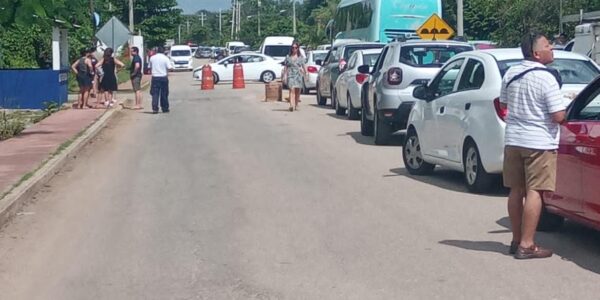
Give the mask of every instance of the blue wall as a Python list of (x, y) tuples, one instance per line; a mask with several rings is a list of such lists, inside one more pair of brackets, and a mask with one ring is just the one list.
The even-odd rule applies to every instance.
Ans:
[(8, 70), (0, 70), (0, 108), (19, 109), (42, 109), (45, 107), (44, 102), (54, 102), (61, 105), (67, 102), (68, 98), (68, 82), (67, 77), (69, 70), (67, 69), (59, 71), (44, 69), (10, 69)]

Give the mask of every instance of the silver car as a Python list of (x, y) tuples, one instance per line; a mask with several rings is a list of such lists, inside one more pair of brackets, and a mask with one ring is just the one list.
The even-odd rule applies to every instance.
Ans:
[(306, 68), (307, 71), (304, 78), (304, 85), (302, 91), (303, 94), (308, 94), (310, 90), (315, 89), (319, 70), (320, 70), (321, 66), (316, 63), (316, 60), (323, 61), (326, 56), (328, 52), (327, 50), (315, 50), (307, 53), (307, 57)]
[(382, 49), (369, 49), (355, 51), (348, 61), (347, 65), (339, 76), (334, 86), (335, 92), (332, 94), (336, 95), (337, 99), (335, 99), (335, 109), (337, 115), (343, 115), (347, 112), (348, 119), (353, 120), (358, 120), (360, 116), (361, 102), (362, 86), (367, 79), (369, 75), (358, 72), (358, 67), (362, 65), (374, 66), (380, 54)]
[[(445, 62), (458, 53), (474, 50), (473, 46), (465, 42), (451, 41), (434, 41), (410, 40), (408, 41), (390, 43), (384, 48), (374, 68), (370, 73), (370, 77), (362, 96), (361, 134), (370, 136), (374, 134), (375, 144), (380, 145), (388, 144), (390, 137), (395, 131), (405, 129), (408, 116), (414, 102), (405, 99), (412, 99), (411, 93), (407, 93), (405, 89), (412, 85), (424, 84), (434, 77)], [(358, 70), (362, 73), (369, 73), (369, 66), (361, 66)]]

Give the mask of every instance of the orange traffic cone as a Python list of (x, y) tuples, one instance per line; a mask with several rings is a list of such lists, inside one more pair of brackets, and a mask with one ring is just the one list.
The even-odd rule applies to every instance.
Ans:
[(202, 69), (202, 80), (201, 89), (204, 90), (214, 89), (214, 79), (211, 66), (209, 65), (204, 65)]
[(233, 89), (241, 89), (245, 88), (245, 86), (243, 70), (242, 64), (238, 63), (237, 62), (234, 66), (233, 75)]

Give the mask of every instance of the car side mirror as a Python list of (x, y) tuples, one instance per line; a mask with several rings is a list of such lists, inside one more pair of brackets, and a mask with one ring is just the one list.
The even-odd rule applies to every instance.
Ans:
[(413, 97), (417, 99), (428, 101), (432, 99), (431, 94), (427, 86), (425, 85), (418, 85), (420, 86), (416, 86), (413, 91)]
[(371, 67), (368, 65), (363, 65), (359, 66), (357, 70), (358, 70), (359, 73), (364, 74), (370, 74), (371, 72)]
[(316, 65), (322, 66), (323, 62), (323, 61), (319, 59), (315, 61)]

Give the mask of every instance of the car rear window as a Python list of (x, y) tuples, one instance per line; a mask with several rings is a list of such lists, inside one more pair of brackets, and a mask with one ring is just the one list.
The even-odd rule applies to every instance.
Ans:
[[(555, 58), (553, 63), (548, 66), (558, 70), (562, 78), (563, 84), (588, 84), (598, 76), (600, 72), (590, 61), (574, 59), (565, 59)], [(509, 68), (522, 62), (522, 60), (506, 60), (502, 61), (498, 61), (498, 65), (501, 75), (503, 77)]]
[(433, 45), (416, 45), (412, 46), (402, 46), (400, 52), (400, 62), (411, 66), (420, 67), (426, 67), (439, 68), (447, 61), (454, 56), (459, 53), (472, 50), (472, 48), (467, 46), (455, 46)]
[(371, 67), (374, 66), (379, 56), (378, 52), (377, 54), (363, 54), (363, 64), (371, 66)]
[(324, 60), (327, 54), (328, 53), (313, 53), (313, 61), (321, 60), (322, 61)]
[(359, 50), (370, 49), (380, 49), (384, 47), (386, 45), (380, 44), (381, 45), (376, 44), (374, 45), (357, 45), (349, 46), (345, 47), (344, 52), (343, 59), (347, 61), (352, 55), (355, 51)]
[(288, 55), (290, 51), (291, 45), (286, 46), (286, 45), (279, 46), (277, 45), (275, 46), (265, 46), (264, 50), (264, 54), (270, 56), (280, 57), (284, 57)]
[(178, 56), (191, 56), (191, 51), (189, 50), (172, 50), (171, 52), (171, 56), (177, 57)]

